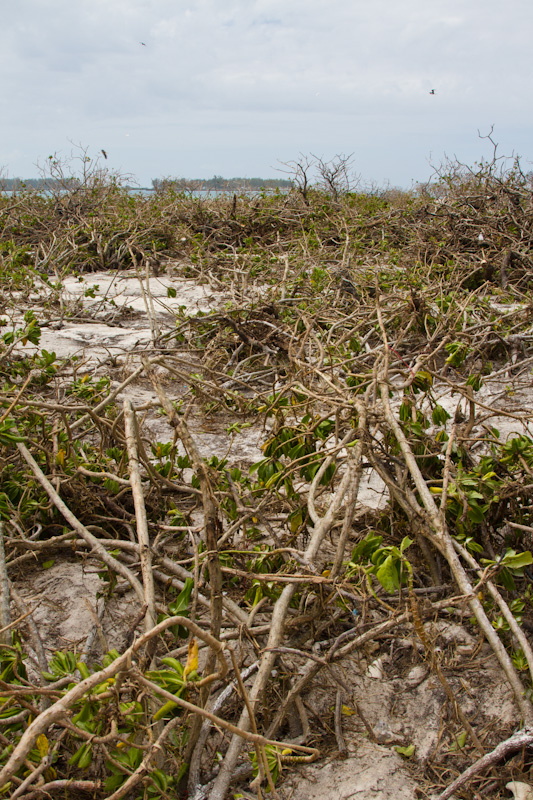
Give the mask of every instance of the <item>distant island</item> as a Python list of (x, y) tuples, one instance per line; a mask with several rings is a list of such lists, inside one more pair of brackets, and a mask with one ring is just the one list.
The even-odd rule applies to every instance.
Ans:
[[(144, 187), (144, 191), (164, 192), (171, 189), (177, 192), (211, 191), (216, 192), (233, 192), (271, 190), (287, 190), (291, 188), (292, 184), (291, 180), (275, 178), (265, 179), (257, 177), (249, 178), (234, 177), (229, 179), (216, 175), (211, 178), (190, 179), (169, 177), (152, 180), (152, 187)], [(26, 189), (32, 189), (38, 191), (49, 191), (69, 189), (73, 190), (81, 185), (80, 181), (74, 177), (67, 178), (60, 180), (52, 178), (0, 178), (0, 191), (20, 191)], [(126, 186), (127, 189), (134, 189), (139, 187)]]
[(172, 189), (179, 192), (198, 191), (213, 191), (228, 192), (272, 190), (278, 189), (289, 190), (293, 184), (290, 180), (277, 178), (265, 179), (257, 177), (249, 178), (238, 177), (228, 178), (216, 175), (208, 179), (165, 178), (152, 180), (153, 191), (160, 192)]
[(18, 178), (8, 178), (0, 177), (0, 191), (20, 191), (24, 189), (33, 189), (37, 191), (49, 191), (65, 189), (74, 189), (81, 184), (76, 178), (66, 178), (61, 180), (52, 178), (30, 178), (26, 179)]

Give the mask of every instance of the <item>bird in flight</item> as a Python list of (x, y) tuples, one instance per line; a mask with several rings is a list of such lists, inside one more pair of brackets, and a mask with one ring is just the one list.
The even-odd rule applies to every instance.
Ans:
[(429, 94), (431, 95), (435, 95), (435, 90), (433, 89), (431, 90), (430, 90)]
[(142, 42), (140, 42), (141, 45), (146, 47), (147, 46), (146, 43)]
[(101, 152), (105, 159), (107, 160), (108, 156), (107, 157), (107, 152), (103, 149), (102, 148)]

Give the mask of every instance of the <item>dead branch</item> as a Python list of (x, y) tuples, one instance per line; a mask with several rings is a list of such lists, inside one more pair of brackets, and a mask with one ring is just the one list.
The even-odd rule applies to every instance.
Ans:
[(145, 629), (147, 633), (156, 623), (154, 584), (152, 572), (152, 559), (144, 498), (141, 481), (137, 448), (137, 430), (135, 414), (130, 401), (126, 398), (124, 402), (124, 414), (126, 441), (128, 452), (130, 481), (134, 501), (137, 525), (137, 533), (142, 576), (143, 580), (144, 600), (147, 607), (147, 612), (145, 618)]
[(459, 776), (445, 791), (438, 795), (434, 795), (435, 800), (447, 800), (459, 789), (474, 777), (478, 775), (501, 761), (510, 755), (524, 748), (533, 744), (533, 733), (527, 728), (526, 728), (514, 734), (508, 739), (500, 743), (496, 748), (479, 759)]

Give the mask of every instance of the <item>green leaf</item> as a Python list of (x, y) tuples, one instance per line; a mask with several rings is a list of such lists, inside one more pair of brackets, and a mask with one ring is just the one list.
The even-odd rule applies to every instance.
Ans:
[(183, 616), (188, 609), (191, 595), (194, 584), (194, 580), (191, 578), (186, 578), (183, 589), (175, 600), (169, 604), (169, 610), (172, 616)]
[(465, 385), (471, 386), (474, 391), (478, 391), (483, 386), (483, 382), (480, 374), (471, 374), (468, 378)]
[(182, 677), (184, 669), (180, 661), (174, 658), (169, 656), (170, 657), (163, 657), (161, 660), (163, 664), (172, 668)]
[(15, 427), (15, 421), (8, 418), (3, 421), (0, 425), (0, 444), (7, 445), (13, 444), (19, 442), (25, 442), (24, 438), (20, 436), (16, 430), (12, 431), (11, 429)]
[(399, 411), (399, 417), (402, 422), (408, 422), (411, 418), (411, 405), (410, 401), (406, 400), (401, 405)]
[(86, 664), (85, 663), (81, 661), (77, 663), (78, 672), (79, 670), (82, 680), (83, 680), (89, 677), (90, 676), (90, 672)]
[(153, 719), (154, 722), (159, 720), (163, 718), (172, 712), (179, 705), (172, 701), (168, 701), (154, 714)]
[(290, 523), (290, 528), (292, 534), (296, 533), (303, 523), (304, 515), (304, 511), (302, 508), (298, 508), (288, 516), (288, 520)]
[[(171, 616), (188, 616), (188, 609), (191, 595), (194, 584), (194, 580), (191, 578), (186, 579), (182, 590), (176, 599), (169, 604), (169, 611)], [(172, 631), (176, 638), (187, 638), (188, 634), (188, 630), (182, 625), (177, 625), (172, 627)]]
[(355, 563), (368, 560), (374, 551), (379, 548), (383, 540), (383, 537), (372, 532), (370, 532), (363, 540), (359, 542), (353, 550), (351, 560)]
[(168, 789), (169, 782), (169, 778), (165, 773), (158, 769), (151, 770), (150, 776), (154, 781), (159, 789), (164, 792)]
[[(93, 707), (91, 703), (85, 702), (81, 710), (78, 714), (73, 717), (72, 721), (76, 726), (82, 727), (87, 723), (93, 721), (95, 716), (95, 712)], [(85, 730), (88, 728), (82, 728)]]
[(433, 378), (431, 374), (426, 371), (418, 371), (416, 374), (412, 384), (415, 391), (418, 390), (428, 391), (433, 384)]
[(412, 744), (407, 746), (395, 746), (394, 748), (397, 753), (403, 757), (407, 758), (411, 758), (415, 751), (415, 746), (416, 745)]
[(102, 662), (104, 667), (108, 666), (115, 660), (119, 657), (118, 651), (114, 648), (104, 655)]
[(394, 555), (389, 555), (377, 570), (375, 574), (377, 578), (383, 587), (388, 593), (392, 593), (399, 588), (400, 583), (396, 563), (397, 563), (393, 556)]
[(400, 547), (400, 552), (403, 556), (403, 554), (410, 546), (413, 542), (414, 540), (410, 539), (407, 535), (402, 541)]
[(501, 564), (511, 570), (518, 570), (530, 565), (533, 564), (533, 556), (529, 550), (519, 554), (512, 551), (508, 551), (502, 560)]
[(77, 766), (82, 769), (86, 769), (90, 766), (92, 759), (92, 742), (85, 742), (68, 761), (70, 766)]
[(467, 516), (468, 520), (475, 524), (480, 524), (485, 520), (484, 510), (479, 506), (475, 500), (472, 500), (468, 507)]
[(450, 417), (450, 415), (443, 406), (437, 404), (433, 410), (432, 415), (432, 419), (435, 425), (441, 425), (445, 424)]
[(125, 761), (130, 768), (135, 769), (140, 766), (143, 756), (143, 751), (137, 748), (133, 747), (128, 750)]
[(464, 731), (456, 737), (456, 741), (452, 743), (450, 747), (450, 751), (456, 751), (464, 747), (466, 743), (467, 736), (467, 732)]

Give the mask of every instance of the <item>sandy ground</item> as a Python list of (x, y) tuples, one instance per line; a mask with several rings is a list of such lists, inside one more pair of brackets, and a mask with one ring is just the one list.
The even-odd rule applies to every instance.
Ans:
[[(344, 760), (332, 757), (315, 764), (286, 769), (280, 791), (285, 800), (410, 800), (421, 797), (415, 773), (434, 754), (442, 732), (443, 717), (450, 713), (444, 691), (410, 639), (396, 635), (379, 651), (347, 659), (338, 669), (349, 684), (378, 741), (370, 741), (357, 714), (343, 716), (348, 753)], [(80, 302), (92, 318), (78, 321), (65, 317), (63, 324), (43, 328), (40, 347), (56, 353), (58, 357), (79, 356), (85, 370), (110, 375), (115, 386), (139, 364), (139, 352), (151, 344), (154, 325), (162, 331), (174, 328), (176, 313), (191, 315), (223, 306), (228, 298), (207, 285), (199, 286), (190, 281), (163, 276), (142, 284), (134, 273), (98, 273), (80, 281), (71, 277), (64, 282), (64, 307), (75, 308)], [(97, 564), (88, 557), (85, 563), (68, 557), (56, 560), (46, 570), (28, 563), (18, 587), (34, 611), (34, 618), (42, 634), (49, 654), (58, 648), (83, 649), (88, 632), (92, 629), (96, 649), (122, 648), (135, 614), (128, 593), (116, 596), (104, 611), (96, 596), (101, 587)], [(488, 647), (472, 662), (477, 646), (466, 621), (452, 619), (427, 628), (436, 645), (446, 651), (454, 670), (451, 682), (465, 713), (484, 719), (486, 726), (512, 727), (518, 715), (503, 676)], [(266, 434), (260, 425), (254, 425), (233, 436), (217, 422), (194, 422), (193, 431), (203, 456), (229, 457), (232, 464), (247, 466), (262, 458), (261, 446)], [(503, 376), (500, 384), (489, 383), (478, 396), (483, 403), (500, 403), (508, 410), (514, 403), (533, 406), (530, 386), (515, 387), (512, 376)], [(310, 693), (305, 702), (315, 718), (327, 718), (335, 701), (336, 681), (326, 678), (321, 688)], [(366, 469), (358, 501), (361, 507), (375, 508), (387, 502), (387, 492), (379, 478)], [(154, 409), (145, 413), (143, 435), (147, 441), (170, 441), (173, 432)], [(157, 405), (156, 394), (145, 384), (133, 384), (125, 391), (136, 406)], [(499, 428), (501, 439), (527, 430), (521, 420), (502, 416), (484, 421)], [(442, 385), (439, 402), (453, 415), (460, 400)], [(446, 766), (461, 761), (460, 750), (451, 743)], [(407, 760), (395, 748), (415, 745), (414, 754)], [(462, 400), (462, 412), (468, 414), (467, 402)], [(168, 297), (169, 287), (176, 292), (176, 297)], [(152, 327), (146, 308), (152, 308)]]

